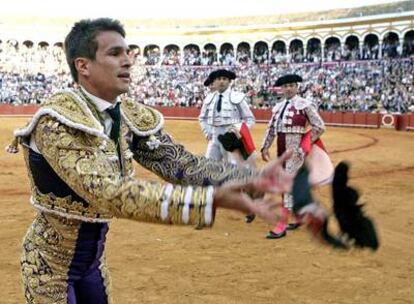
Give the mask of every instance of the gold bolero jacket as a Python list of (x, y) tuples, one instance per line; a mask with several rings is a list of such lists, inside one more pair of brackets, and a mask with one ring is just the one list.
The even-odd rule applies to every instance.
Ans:
[[(121, 154), (119, 158), (114, 142), (105, 134), (97, 111), (87, 97), (78, 90), (66, 90), (58, 93), (42, 104), (27, 126), (15, 131), (15, 151), (19, 142), (23, 147), (32, 189), (31, 203), (39, 210), (65, 217), (94, 222), (107, 222), (113, 217), (153, 222), (196, 225), (200, 227), (212, 225), (214, 220), (213, 193), (214, 187), (230, 179), (247, 179), (256, 173), (250, 169), (238, 167), (234, 165), (209, 160), (204, 157), (194, 155), (185, 150), (183, 146), (176, 144), (170, 136), (162, 131), (164, 122), (163, 117), (159, 112), (130, 99), (123, 100), (121, 105), (122, 125), (122, 134), (119, 141)], [(32, 135), (41, 154), (61, 180), (81, 198), (82, 202), (74, 200), (71, 196), (59, 197), (51, 193), (41, 193), (34, 182), (29, 160), (29, 142)], [(169, 183), (153, 182), (136, 179), (132, 162), (133, 158), (145, 167), (154, 172)]]

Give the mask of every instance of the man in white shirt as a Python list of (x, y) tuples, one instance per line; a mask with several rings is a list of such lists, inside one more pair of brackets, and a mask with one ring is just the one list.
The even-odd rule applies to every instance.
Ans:
[(232, 161), (231, 157), (220, 142), (218, 136), (226, 133), (234, 129), (238, 129), (238, 125), (244, 122), (250, 130), (255, 123), (255, 118), (248, 105), (246, 95), (242, 93), (234, 91), (230, 86), (231, 81), (235, 79), (236, 75), (234, 72), (223, 69), (219, 69), (211, 73), (206, 81), (214, 86), (215, 90), (209, 93), (204, 100), (202, 108), (199, 117), (200, 126), (207, 140), (209, 141), (206, 153), (206, 157), (211, 159), (218, 160)]
[[(272, 111), (272, 116), (269, 122), (263, 141), (261, 149), (262, 158), (265, 162), (270, 160), (270, 148), (275, 138), (277, 138), (277, 155), (281, 155), (286, 149), (293, 149), (293, 156), (286, 163), (286, 170), (295, 174), (304, 163), (305, 155), (301, 145), (304, 134), (310, 129), (311, 133), (311, 143), (316, 142), (325, 130), (325, 125), (317, 110), (317, 106), (310, 101), (303, 98), (298, 95), (298, 83), (302, 82), (302, 77), (295, 74), (287, 74), (277, 79), (275, 85), (281, 88), (284, 96), (283, 100), (275, 105)], [(267, 238), (272, 239), (277, 239), (286, 236), (286, 230), (291, 229), (295, 229), (301, 224), (297, 221), (288, 224), (288, 217), (292, 210), (293, 202), (293, 197), (289, 194), (284, 194), (283, 198), (284, 204), (284, 215), (279, 222), (269, 233)]]

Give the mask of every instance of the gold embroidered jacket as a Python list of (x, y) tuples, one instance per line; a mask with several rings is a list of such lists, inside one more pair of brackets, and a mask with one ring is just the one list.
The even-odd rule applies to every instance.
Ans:
[[(187, 152), (184, 147), (175, 143), (170, 136), (162, 131), (164, 120), (160, 113), (150, 108), (131, 100), (123, 100), (121, 107), (123, 135), (119, 141), (121, 154), (119, 157), (115, 144), (104, 132), (99, 116), (92, 104), (79, 90), (69, 90), (58, 93), (44, 103), (26, 127), (15, 131), (15, 136), (24, 148), (26, 161), (32, 184), (32, 193), (31, 202), (37, 209), (65, 217), (94, 222), (105, 222), (115, 217), (154, 222), (191, 224), (202, 226), (212, 225), (214, 219), (213, 200), (213, 187), (230, 179), (244, 179), (256, 173), (246, 168), (239, 168), (234, 165), (211, 161)], [(61, 197), (52, 191), (39, 191), (39, 178), (32, 161), (34, 152), (30, 149), (28, 143), (32, 135), (41, 155), (57, 176), (56, 180), (60, 180), (75, 193)], [(150, 182), (136, 179), (132, 163), (132, 158), (167, 181), (172, 183)]]

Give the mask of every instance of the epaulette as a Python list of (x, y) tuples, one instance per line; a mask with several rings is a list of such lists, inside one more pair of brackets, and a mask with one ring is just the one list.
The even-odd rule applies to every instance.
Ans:
[(231, 103), (235, 104), (239, 104), (245, 99), (246, 95), (244, 93), (233, 91), (231, 91), (229, 100), (230, 98)]
[(23, 136), (28, 136), (33, 130), (42, 116), (51, 116), (63, 124), (90, 134), (102, 137), (107, 137), (104, 133), (104, 128), (92, 112), (85, 101), (81, 98), (75, 90), (65, 90), (57, 93), (42, 103), (40, 108), (34, 115), (26, 127), (15, 130), (14, 134), (16, 137)]
[(35, 128), (39, 120), (44, 116), (52, 117), (61, 123), (72, 128), (77, 129), (89, 134), (105, 138), (109, 138), (104, 134), (104, 129), (89, 107), (76, 90), (64, 90), (58, 92), (48, 99), (44, 101), (39, 109), (30, 120), (25, 127), (14, 130), (14, 139), (10, 145), (6, 147), (6, 150), (11, 153), (18, 153), (18, 144), (21, 138), (29, 136)]
[(297, 110), (302, 110), (306, 108), (312, 104), (312, 102), (311, 101), (298, 96), (296, 96), (293, 102), (294, 105)]
[(139, 136), (147, 136), (152, 135), (159, 131), (163, 127), (164, 123), (164, 119), (162, 114), (158, 111), (152, 108), (137, 102), (131, 99), (124, 99), (121, 104), (121, 113), (124, 120), (130, 129), (133, 133)]

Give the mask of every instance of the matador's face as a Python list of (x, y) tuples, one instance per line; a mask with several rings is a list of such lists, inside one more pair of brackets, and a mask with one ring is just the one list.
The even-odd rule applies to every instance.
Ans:
[(90, 60), (88, 59), (85, 65), (85, 70), (83, 75), (87, 86), (86, 89), (96, 96), (108, 101), (114, 101), (119, 95), (127, 92), (131, 81), (130, 69), (132, 64), (129, 48), (124, 39), (118, 32), (112, 31), (105, 31), (100, 33), (96, 37), (96, 41), (98, 45), (96, 53), (95, 60)]
[(283, 94), (284, 95), (286, 99), (290, 99), (294, 97), (297, 94), (298, 90), (298, 84), (296, 83), (289, 83), (281, 86)]
[(215, 88), (221, 93), (223, 93), (229, 87), (230, 83), (230, 79), (226, 77), (221, 77), (223, 76), (216, 78), (213, 83)]

